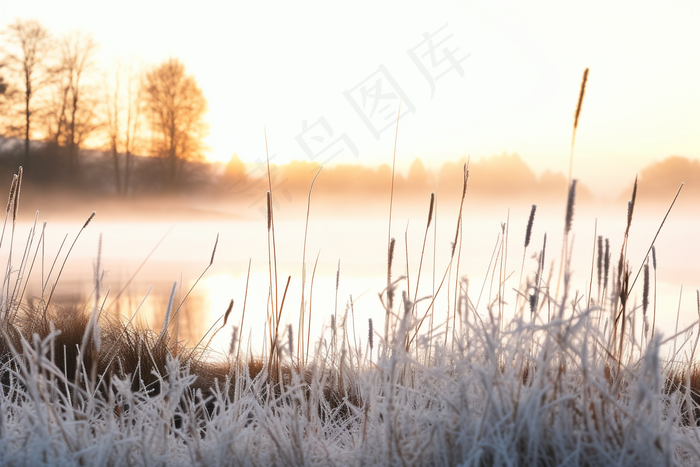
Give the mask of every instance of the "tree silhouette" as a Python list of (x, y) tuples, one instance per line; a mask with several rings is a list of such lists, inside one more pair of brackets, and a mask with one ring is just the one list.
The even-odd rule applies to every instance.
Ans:
[(202, 91), (197, 85), (193, 76), (186, 74), (184, 65), (177, 59), (171, 58), (152, 68), (146, 75), (144, 93), (145, 112), (153, 135), (151, 143), (151, 154), (162, 158), (166, 161), (165, 182), (166, 188), (173, 189), (182, 181), (184, 161), (202, 158), (205, 150), (203, 138), (208, 132), (208, 126), (204, 118), (208, 106)]
[(134, 71), (133, 58), (128, 67), (124, 67), (121, 59), (115, 63), (111, 79), (105, 74), (105, 81), (103, 113), (104, 125), (114, 170), (114, 179), (116, 194), (126, 195), (129, 189), (130, 173), (133, 155), (140, 141), (139, 134), (141, 120), (143, 77), (141, 71)]
[(50, 138), (58, 145), (67, 147), (69, 166), (73, 169), (77, 168), (79, 147), (99, 125), (96, 113), (97, 103), (94, 89), (85, 80), (95, 67), (94, 58), (98, 48), (98, 44), (91, 35), (78, 31), (74, 31), (63, 38), (60, 44), (60, 64), (55, 70), (55, 82), (52, 114), (53, 128), (49, 129)]
[(33, 101), (38, 90), (45, 83), (46, 59), (51, 47), (49, 31), (36, 20), (22, 20), (18, 19), (7, 27), (5, 34), (10, 51), (6, 54), (6, 62), (10, 70), (22, 84), (18, 88), (22, 90), (24, 105), (23, 116), (24, 124), (16, 128), (17, 132), (22, 134), (25, 140), (24, 155), (24, 162), (25, 168), (29, 161), (29, 149), (32, 130), (32, 122), (35, 111)]

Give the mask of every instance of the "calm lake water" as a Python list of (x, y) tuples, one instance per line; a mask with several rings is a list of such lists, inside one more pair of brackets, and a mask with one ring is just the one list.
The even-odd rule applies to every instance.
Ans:
[[(95, 219), (81, 235), (66, 264), (56, 290), (55, 303), (93, 306), (94, 268), (100, 235), (102, 239), (101, 266), (104, 270), (102, 297), (107, 293), (108, 312), (129, 319), (140, 306), (136, 320), (160, 330), (174, 281), (177, 283), (174, 303), (180, 303), (210, 262), (217, 233), (219, 237), (214, 262), (182, 306), (178, 335), (195, 344), (235, 300), (228, 326), (217, 335), (211, 347), (218, 352), (228, 348), (232, 325), (240, 325), (249, 260), (251, 265), (243, 339), (256, 353), (262, 347), (269, 283), (267, 229), (265, 218), (252, 215), (249, 219), (234, 220), (131, 222)], [(305, 300), (309, 302), (312, 271), (318, 256), (311, 301), (312, 335), (317, 339), (328, 326), (332, 313), (344, 314), (351, 296), (354, 304), (348, 313), (355, 339), (366, 343), (369, 317), (374, 319), (376, 329), (383, 329), (384, 311), (377, 295), (386, 287), (386, 270), (388, 217), (363, 218), (311, 217), (306, 249), (307, 277)], [(459, 275), (469, 279), (469, 297), (479, 313), (487, 315), (487, 305), (493, 301), (498, 287), (498, 271), (494, 279), (490, 267), (504, 223), (508, 222), (507, 258), (498, 253), (497, 271), (502, 269), (508, 278), (505, 284), (505, 316), (512, 316), (517, 283), (523, 257), (523, 242), (529, 209), (465, 212)], [(666, 336), (673, 333), (680, 302), (679, 330), (698, 320), (696, 289), (700, 287), (700, 219), (671, 215), (658, 238), (657, 326)], [(300, 308), (304, 221), (281, 217), (275, 224), (278, 283), (277, 293), (281, 301), (287, 277), (291, 276), (282, 319), (296, 330)], [(408, 254), (410, 293), (414, 293), (427, 217), (422, 205), (420, 211), (402, 210), (393, 217), (391, 236), (396, 238), (393, 277), (405, 275)], [(429, 231), (418, 297), (429, 296), (439, 285), (446, 269), (456, 225), (456, 207), (437, 214), (437, 235)], [(48, 283), (54, 283), (60, 264), (83, 222), (52, 222), (46, 227), (43, 272), (40, 247), (25, 296), (31, 299), (41, 295), (42, 273), (44, 283), (65, 234), (69, 235)], [(543, 236), (547, 231), (547, 272), (554, 263), (554, 279), (556, 283), (563, 227), (562, 216), (554, 209), (539, 209), (525, 261), (523, 280), (534, 275), (537, 263), (533, 256), (542, 248)], [(574, 217), (571, 296), (588, 292), (596, 217), (582, 208)], [(635, 275), (666, 211), (658, 208), (636, 216), (630, 234), (628, 257)], [(611, 215), (597, 218), (597, 233), (611, 239), (612, 264), (617, 264), (625, 226), (625, 216)], [(15, 232), (13, 268), (17, 267), (31, 224), (20, 223)], [(447, 283), (436, 302), (437, 320), (443, 320), (447, 311)], [(633, 294), (633, 302), (641, 303), (642, 280), (641, 275)], [(125, 286), (160, 240), (164, 239), (129, 285)], [(455, 259), (449, 287), (450, 304), (454, 301)], [(6, 261), (9, 241), (7, 234), (1, 251)], [(339, 260), (340, 272), (337, 295), (335, 286)], [(434, 239), (436, 256), (433, 269)], [(124, 289), (118, 300), (113, 299)]]

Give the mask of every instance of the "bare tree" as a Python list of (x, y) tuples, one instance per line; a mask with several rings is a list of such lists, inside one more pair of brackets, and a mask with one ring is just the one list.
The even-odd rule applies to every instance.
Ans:
[[(138, 73), (134, 73), (133, 60), (126, 71), (120, 59), (116, 64), (112, 76), (112, 80), (106, 79), (105, 100), (106, 129), (114, 170), (116, 192), (125, 196), (128, 192), (132, 159), (135, 148), (137, 147), (141, 116), (142, 76)], [(124, 155), (122, 164), (120, 154), (123, 150)]]
[(106, 76), (105, 83), (105, 127), (109, 143), (109, 147), (114, 168), (115, 184), (115, 189), (118, 194), (122, 192), (122, 184), (119, 154), (121, 143), (120, 123), (121, 117), (121, 106), (120, 94), (122, 78), (123, 73), (121, 60), (118, 60), (115, 64), (112, 83)]
[(140, 133), (142, 118), (143, 101), (144, 79), (143, 73), (139, 70), (138, 72), (134, 71), (132, 60), (128, 73), (127, 92), (126, 100), (127, 104), (126, 115), (124, 145), (125, 153), (124, 176), (124, 186), (123, 195), (128, 194), (131, 171), (132, 159), (135, 150), (140, 147)]
[[(86, 83), (86, 76), (94, 67), (94, 56), (98, 49), (98, 45), (91, 35), (76, 31), (66, 36), (61, 42), (60, 89), (63, 97), (62, 116), (59, 122), (63, 119), (64, 129), (63, 145), (68, 148), (70, 168), (76, 168), (79, 147), (98, 126), (98, 121), (96, 117), (96, 101), (91, 94), (92, 89)], [(61, 130), (58, 134), (60, 139)]]
[(174, 188), (181, 178), (184, 160), (191, 160), (203, 157), (205, 149), (203, 138), (208, 133), (208, 126), (204, 118), (207, 108), (207, 102), (202, 91), (197, 85), (193, 76), (186, 74), (184, 66), (178, 59), (170, 58), (159, 65), (155, 66), (145, 76), (144, 101), (145, 109), (153, 136), (151, 147), (152, 154), (166, 159), (166, 183), (168, 188)]
[(30, 140), (32, 136), (32, 118), (35, 112), (33, 102), (38, 90), (45, 81), (46, 60), (51, 48), (49, 31), (36, 20), (24, 20), (18, 19), (7, 27), (5, 33), (10, 50), (6, 55), (5, 59), (9, 69), (22, 83), (20, 87), (23, 94), (23, 123), (17, 127), (25, 139), (24, 156), (24, 165), (27, 166), (29, 159)]

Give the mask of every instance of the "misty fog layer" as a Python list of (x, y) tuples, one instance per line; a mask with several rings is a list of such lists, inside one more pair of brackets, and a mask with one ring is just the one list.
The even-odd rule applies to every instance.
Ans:
[[(102, 235), (103, 294), (109, 291), (105, 301), (106, 312), (127, 320), (136, 314), (136, 321), (158, 330), (162, 325), (173, 283), (177, 283), (175, 303), (180, 304), (211, 260), (215, 241), (219, 237), (213, 264), (182, 305), (177, 325), (179, 337), (195, 345), (225, 312), (231, 298), (235, 301), (230, 326), (238, 325), (244, 303), (247, 311), (242, 336), (251, 340), (252, 349), (261, 348), (270, 282), (266, 212), (254, 204), (213, 208), (202, 202), (199, 220), (190, 220), (187, 208), (177, 212), (175, 200), (160, 205), (166, 214), (148, 220), (135, 202), (131, 219), (125, 206), (98, 215), (80, 237), (57, 287), (55, 303), (65, 306), (84, 306), (93, 292), (93, 268)], [(378, 297), (386, 286), (389, 199), (385, 194), (365, 192), (363, 196), (338, 202), (340, 195), (326, 198), (320, 176), (312, 194), (306, 246), (305, 307), (311, 307), (313, 335), (320, 338), (333, 313), (348, 314), (364, 337), (368, 318), (382, 321), (385, 312)], [(532, 202), (517, 197), (486, 200), (470, 193), (476, 183), (469, 185), (464, 210), (464, 232), (458, 243), (459, 275), (477, 313), (486, 316), (498, 289), (498, 276), (508, 277), (504, 285), (507, 316), (526, 305), (522, 297), (517, 304), (515, 291), (523, 264), (521, 289), (533, 280), (545, 233), (547, 237), (546, 262), (547, 281), (556, 284), (560, 259), (565, 207), (562, 201), (538, 204), (530, 244), (523, 257), (524, 237)], [(429, 196), (405, 196), (397, 189), (390, 233), (396, 240), (392, 278), (407, 277), (399, 283), (400, 289), (415, 288), (424, 238), (426, 244), (417, 299), (434, 294), (448, 266), (451, 246), (455, 234), (458, 204), (447, 189), (439, 195), (433, 225), (425, 236)], [(679, 329), (696, 319), (694, 291), (700, 281), (697, 238), (700, 233), (700, 220), (681, 211), (672, 211), (657, 239), (657, 328), (666, 335), (673, 334), (680, 302)], [(626, 225), (626, 202), (582, 203), (575, 207), (570, 243), (572, 255), (570, 297), (601, 297), (596, 268), (596, 235), (609, 240), (612, 262), (616, 266)], [(287, 278), (291, 277), (283, 315), (284, 323), (296, 323), (300, 309), (306, 197), (293, 196), (287, 201), (280, 192), (274, 207), (277, 277), (277, 294), (282, 294)], [(26, 295), (30, 304), (42, 295), (41, 286), (66, 234), (69, 243), (82, 225), (75, 212), (62, 219), (53, 220), (46, 226), (45, 239)], [(639, 204), (633, 217), (627, 256), (634, 275), (640, 268), (668, 207), (659, 203)], [(443, 284), (436, 306), (436, 321), (454, 312), (454, 283)], [(21, 248), (30, 225), (23, 221), (17, 228), (15, 248)], [(227, 346), (230, 332), (218, 333), (214, 348), (219, 350)], [(631, 300), (641, 305), (641, 278), (634, 287)], [(247, 297), (245, 293), (249, 260), (251, 265)], [(59, 265), (67, 251), (65, 245), (59, 256)], [(636, 326), (643, 326), (640, 309)], [(455, 277), (457, 265), (455, 261), (450, 277)], [(336, 277), (339, 271), (339, 287), (336, 295)], [(216, 213), (206, 216), (207, 208)]]

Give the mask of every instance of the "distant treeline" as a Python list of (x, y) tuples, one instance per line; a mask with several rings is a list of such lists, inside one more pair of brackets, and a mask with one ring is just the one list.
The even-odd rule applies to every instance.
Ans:
[[(293, 161), (287, 164), (271, 164), (269, 182), (265, 163), (243, 163), (235, 154), (227, 164), (187, 160), (180, 160), (178, 184), (173, 187), (168, 180), (167, 159), (147, 156), (130, 156), (130, 177), (118, 187), (114, 176), (115, 159), (109, 151), (81, 149), (79, 170), (71, 168), (65, 148), (50, 143), (31, 141), (32, 164), (25, 170), (25, 182), (43, 191), (56, 189), (110, 196), (131, 197), (150, 194), (177, 193), (183, 195), (212, 196), (235, 202), (255, 203), (263, 199), (270, 183), (278, 199), (305, 197), (314, 177), (321, 167), (317, 162)], [(525, 195), (534, 202), (545, 202), (549, 199), (561, 200), (566, 194), (566, 178), (564, 174), (546, 171), (538, 175), (516, 154), (504, 154), (469, 161), (470, 176), (468, 188), (470, 196), (480, 199), (507, 199)], [(390, 165), (371, 166), (339, 164), (324, 167), (314, 186), (314, 192), (327, 198), (351, 196), (357, 198), (386, 194), (390, 188), (391, 170)], [(667, 202), (683, 181), (685, 198), (700, 198), (700, 161), (677, 156), (672, 156), (641, 169), (639, 177), (639, 196), (648, 202), (656, 200)], [(438, 170), (430, 170), (417, 157), (405, 174), (397, 171), (393, 188), (404, 197), (421, 199), (436, 189), (443, 195), (456, 196), (462, 188), (463, 167), (466, 159), (443, 163)], [(9, 180), (22, 162), (23, 141), (17, 138), (9, 139), (0, 137), (0, 177)], [(583, 202), (593, 200), (594, 196), (584, 184), (578, 184), (576, 198)], [(124, 173), (125, 155), (120, 153), (119, 170)], [(620, 193), (621, 199), (629, 197), (631, 188)]]
[[(119, 154), (118, 160), (108, 151), (89, 149), (80, 149), (78, 163), (71, 164), (67, 149), (49, 142), (31, 142), (30, 147), (31, 160), (28, 165), (24, 165), (23, 154), (23, 141), (16, 138), (11, 139), (0, 137), (0, 180), (11, 180), (12, 174), (17, 172), (19, 165), (24, 167), (23, 184), (34, 191), (49, 193), (54, 191), (124, 198), (145, 195), (166, 193), (195, 194), (220, 193), (225, 192), (229, 184), (217, 172), (222, 172), (222, 167), (202, 161), (179, 160), (177, 184), (173, 186), (169, 178), (168, 169), (169, 161), (165, 158), (131, 155), (128, 160), (130, 170), (126, 170), (126, 154)], [(117, 186), (115, 175), (117, 169), (122, 175)]]
[[(538, 177), (517, 154), (503, 154), (469, 162), (470, 176), (468, 186), (470, 196), (485, 199), (505, 199), (520, 195), (532, 196), (534, 201), (566, 197), (566, 177), (560, 173), (545, 172)], [(327, 198), (352, 196), (356, 198), (371, 197), (388, 193), (391, 183), (391, 166), (384, 164), (379, 166), (345, 165), (341, 164), (323, 168), (314, 186), (314, 193)], [(407, 173), (395, 173), (394, 190), (405, 198), (426, 198), (430, 192), (437, 191), (441, 194), (457, 198), (462, 188), (465, 159), (443, 163), (437, 171), (426, 168), (421, 159), (415, 158)], [(320, 168), (319, 164), (306, 161), (295, 161), (282, 165), (271, 165), (270, 171), (272, 187), (278, 198), (305, 196), (314, 177)], [(268, 183), (264, 167), (248, 167), (234, 156), (226, 167), (224, 178), (232, 187), (231, 191), (250, 198), (257, 197), (267, 189)], [(592, 200), (592, 195), (586, 187), (579, 185), (578, 196), (583, 200)]]
[[(658, 201), (664, 203), (669, 203), (680, 186), (683, 182), (682, 199), (689, 200), (696, 200), (700, 198), (700, 161), (680, 156), (670, 156), (660, 161), (652, 163), (642, 169), (639, 174), (639, 190), (638, 195), (643, 202)], [(621, 194), (620, 199), (628, 197), (632, 189), (632, 184), (629, 189)]]

